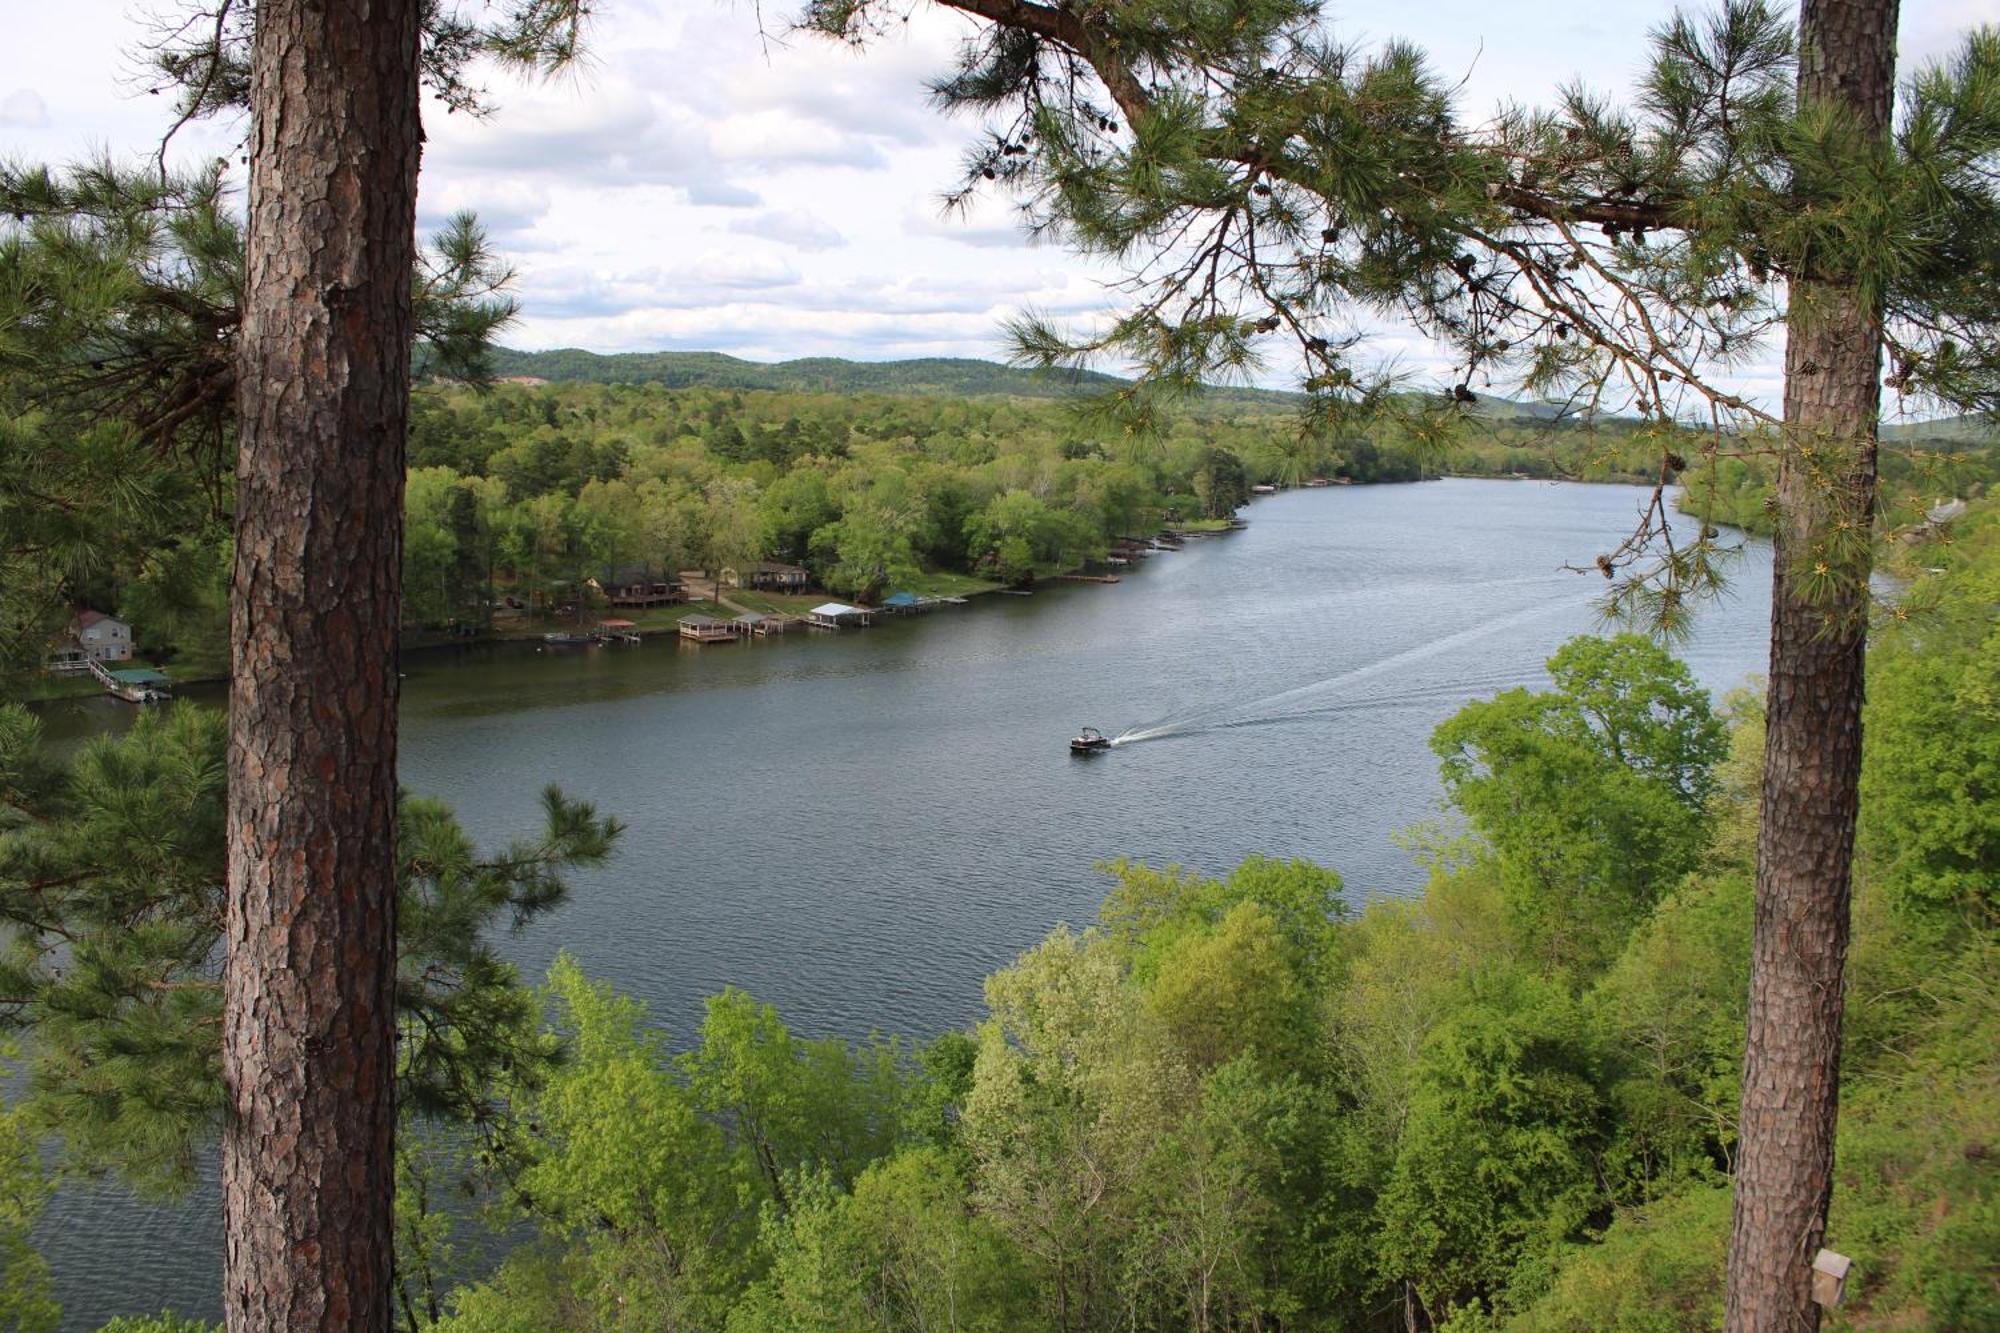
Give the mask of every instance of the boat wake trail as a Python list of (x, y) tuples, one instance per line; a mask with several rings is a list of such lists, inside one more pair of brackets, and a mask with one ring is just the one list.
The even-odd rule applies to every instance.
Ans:
[[(1420, 705), (1522, 684), (1521, 673), (1485, 673), (1456, 677), (1450, 683), (1354, 696), (1353, 687), (1548, 615), (1574, 610), (1570, 604), (1561, 602), (1539, 605), (1498, 617), (1330, 677), (1246, 701), (1199, 710), (1128, 729), (1112, 738), (1113, 747), (1197, 733), (1296, 721), (1365, 709)], [(1340, 697), (1325, 697), (1336, 690)]]

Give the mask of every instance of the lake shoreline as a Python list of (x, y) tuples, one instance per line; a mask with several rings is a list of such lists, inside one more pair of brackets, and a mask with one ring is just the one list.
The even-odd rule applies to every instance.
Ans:
[[(434, 631), (407, 631), (399, 644), (399, 660), (412, 666), (476, 648), (515, 644), (544, 645), (547, 633), (568, 631), (587, 633), (582, 623), (545, 622), (457, 636)], [(1445, 474), (1416, 481), (1332, 482), (1325, 487), (1305, 484), (1254, 492), (1237, 511), (1286, 495), (1322, 489), (1373, 490), (1451, 482), (1521, 482), (1592, 487), (1630, 487), (1644, 484), (1615, 478), (1542, 477), (1529, 474)], [(1073, 569), (1046, 571), (1026, 586), (992, 583), (956, 573), (926, 574), (923, 581), (966, 580), (970, 585), (953, 594), (968, 601), (1000, 594), (1020, 596), (1063, 582), (1116, 583), (1141, 566), (1091, 570), (1104, 561), (1087, 561)], [(728, 620), (748, 609), (726, 598), (690, 600), (636, 622), (627, 632), (643, 640), (677, 639), (681, 615), (706, 614)], [(1234, 515), (1227, 519), (1180, 521), (1163, 525), (1151, 538), (1147, 557), (1178, 553), (1179, 547), (1160, 547), (1161, 540), (1202, 541), (1246, 530), (1250, 521)], [(29, 692), (23, 701), (31, 707), (63, 703), (100, 694), (96, 688), (79, 688), (70, 680), (52, 680), (47, 689)], [(195, 675), (173, 677), (172, 688), (228, 686), (228, 672), (211, 670)], [(595, 641), (588, 644), (566, 643), (551, 649), (564, 652), (616, 646)], [(1751, 539), (1770, 535), (1724, 523), (1718, 524)], [(796, 597), (792, 601), (824, 600), (836, 596), (826, 592)], [(598, 619), (626, 618), (608, 605)], [(1678, 503), (1686, 488), (1675, 484), (1677, 511), (1687, 513)], [(797, 613), (774, 606), (768, 611), (795, 617)], [(752, 593), (752, 599), (772, 603), (775, 599)], [(172, 676), (172, 664), (160, 669)]]

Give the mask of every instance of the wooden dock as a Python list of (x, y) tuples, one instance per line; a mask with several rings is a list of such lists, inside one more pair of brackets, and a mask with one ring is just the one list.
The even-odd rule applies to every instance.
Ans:
[(147, 668), (127, 668), (116, 671), (108, 670), (98, 659), (87, 659), (86, 669), (110, 694), (127, 702), (146, 703), (163, 701), (169, 698), (168, 688), (172, 682), (164, 674)]
[(1121, 582), (1121, 576), (1109, 574), (1065, 573), (1053, 576), (1061, 581), (1083, 582), (1101, 584), (1115, 584)]

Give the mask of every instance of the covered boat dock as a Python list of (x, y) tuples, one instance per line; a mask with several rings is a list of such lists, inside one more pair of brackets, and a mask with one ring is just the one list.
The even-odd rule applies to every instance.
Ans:
[(809, 624), (823, 628), (838, 628), (844, 625), (855, 624), (867, 625), (871, 623), (873, 612), (869, 609), (836, 602), (827, 602), (813, 608), (805, 615)]

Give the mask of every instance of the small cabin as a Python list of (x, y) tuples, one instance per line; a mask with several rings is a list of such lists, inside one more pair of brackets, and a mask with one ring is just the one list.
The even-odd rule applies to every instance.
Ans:
[(802, 567), (778, 562), (760, 561), (742, 566), (725, 566), (720, 572), (721, 583), (731, 587), (784, 592), (799, 592), (807, 586), (809, 579), (808, 571)]
[(731, 623), (705, 614), (693, 614), (679, 618), (678, 626), (680, 638), (701, 643), (731, 641), (737, 637), (737, 630)]

